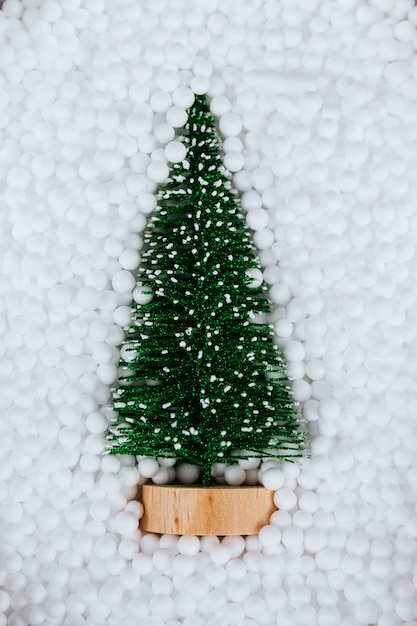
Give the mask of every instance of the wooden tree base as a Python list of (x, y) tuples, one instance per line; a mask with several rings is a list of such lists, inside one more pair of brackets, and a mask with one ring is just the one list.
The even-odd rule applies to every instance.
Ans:
[(181, 485), (156, 485), (151, 484), (142, 486), (142, 501), (144, 508), (144, 515), (141, 521), (141, 530), (163, 534), (190, 535), (216, 535), (220, 536), (257, 534), (264, 525), (268, 524), (275, 507), (273, 500), (273, 492), (260, 486), (218, 486), (208, 487)]

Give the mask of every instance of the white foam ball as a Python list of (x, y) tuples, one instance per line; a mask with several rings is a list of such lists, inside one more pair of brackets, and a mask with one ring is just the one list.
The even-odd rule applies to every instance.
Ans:
[(261, 270), (256, 268), (249, 268), (246, 272), (246, 276), (248, 277), (250, 281), (249, 286), (252, 288), (256, 288), (262, 285), (263, 281), (263, 274)]
[(175, 476), (175, 470), (172, 468), (160, 467), (156, 473), (152, 477), (152, 481), (156, 484), (162, 485), (167, 484), (172, 481)]
[(219, 565), (223, 565), (229, 561), (231, 557), (231, 552), (229, 546), (222, 544), (218, 544), (220, 545), (213, 546), (210, 552), (210, 558), (214, 563)]
[(219, 117), (224, 115), (229, 112), (231, 108), (231, 104), (229, 99), (223, 95), (219, 95), (212, 98), (210, 103), (210, 107), (211, 111), (214, 115)]
[(182, 86), (175, 89), (172, 95), (173, 104), (182, 108), (187, 109), (193, 105), (195, 97), (193, 91), (187, 87)]
[(240, 171), (244, 166), (244, 157), (242, 153), (234, 151), (230, 151), (225, 154), (224, 161), (225, 166), (230, 172), (234, 173)]
[(249, 470), (253, 470), (259, 467), (260, 462), (260, 458), (249, 458), (245, 459), (239, 459), (238, 463), (240, 467), (246, 471)]
[(131, 319), (131, 308), (126, 305), (115, 308), (113, 315), (113, 321), (119, 326), (123, 328), (127, 327), (130, 323)]
[(179, 463), (176, 467), (176, 474), (178, 479), (180, 483), (185, 484), (191, 484), (195, 483), (198, 479), (200, 474), (200, 469), (198, 466), (186, 463)]
[(166, 119), (168, 124), (175, 128), (180, 128), (184, 126), (188, 118), (187, 111), (183, 107), (177, 106), (171, 106), (166, 113)]
[(153, 478), (158, 471), (160, 467), (158, 461), (154, 458), (147, 457), (139, 460), (138, 464), (138, 468), (141, 475), (147, 478)]
[(356, 618), (360, 624), (369, 624), (373, 622), (377, 619), (377, 610), (374, 604), (369, 602), (363, 602), (358, 604), (354, 608), (354, 614)]
[(119, 170), (123, 167), (124, 159), (121, 153), (116, 149), (101, 149), (96, 152), (94, 157), (97, 165), (102, 171), (109, 174), (113, 174)]
[(160, 183), (167, 179), (169, 173), (168, 166), (164, 162), (160, 161), (157, 161), (150, 163), (147, 169), (147, 174), (150, 180), (156, 183)]
[(360, 531), (357, 531), (351, 535), (348, 540), (346, 546), (347, 551), (358, 556), (363, 556), (367, 554), (370, 546), (369, 541), (365, 534)]
[(307, 381), (303, 380), (296, 380), (293, 384), (293, 389), (294, 399), (299, 402), (305, 402), (310, 399), (312, 393), (312, 389), (310, 385)]
[(405, 598), (398, 601), (395, 605), (395, 612), (401, 620), (407, 621), (411, 621), (416, 619), (417, 615), (417, 602), (411, 598)]
[(332, 398), (327, 398), (320, 401), (318, 405), (318, 411), (319, 415), (322, 419), (329, 420), (337, 420), (341, 412), (341, 408), (339, 402)]
[(269, 250), (273, 244), (274, 240), (274, 235), (272, 231), (268, 228), (264, 228), (256, 231), (253, 237), (253, 241), (258, 250), (264, 250), (268, 252), (261, 256), (261, 261), (265, 263), (267, 262), (266, 259), (271, 258)]
[(227, 584), (227, 597), (235, 603), (240, 603), (244, 601), (248, 596), (250, 592), (249, 585), (245, 584), (242, 580), (233, 580)]
[(258, 535), (261, 545), (265, 547), (270, 547), (275, 546), (279, 544), (281, 540), (281, 532), (276, 525), (267, 525), (262, 527)]
[(304, 536), (303, 532), (299, 527), (293, 526), (283, 529), (282, 534), (282, 541), (283, 545), (291, 551), (295, 551), (299, 553), (303, 542)]
[(153, 299), (153, 294), (150, 288), (141, 285), (137, 285), (133, 292), (133, 297), (134, 301), (138, 304), (148, 304)]
[(274, 323), (274, 329), (278, 337), (285, 338), (286, 338), (291, 336), (293, 331), (293, 324), (287, 319), (283, 318)]
[(244, 483), (246, 475), (244, 468), (243, 470), (237, 463), (235, 464), (226, 465), (224, 473), (225, 480), (228, 485), (235, 486), (241, 485)]
[(129, 135), (135, 137), (142, 137), (151, 131), (152, 127), (152, 118), (145, 113), (136, 112), (129, 116), (126, 121), (126, 129)]
[(172, 163), (179, 163), (185, 159), (187, 153), (186, 148), (184, 144), (178, 141), (170, 141), (165, 148), (165, 155), (168, 161)]
[(327, 541), (327, 537), (325, 531), (319, 528), (310, 528), (306, 533), (304, 539), (304, 543), (306, 550), (312, 553), (316, 553), (325, 548)]
[(33, 159), (31, 166), (31, 170), (34, 176), (38, 178), (43, 179), (49, 178), (53, 174), (55, 167), (53, 160), (47, 156), (38, 156)]
[(335, 570), (338, 566), (340, 561), (340, 553), (338, 550), (331, 548), (325, 548), (318, 552), (316, 556), (316, 563), (318, 568), (327, 571)]
[(210, 86), (210, 82), (208, 78), (204, 76), (195, 76), (191, 79), (190, 86), (192, 90), (195, 94), (200, 95), (206, 94), (209, 90)]
[(184, 535), (179, 538), (178, 543), (178, 549), (180, 553), (190, 556), (195, 556), (199, 552), (200, 548), (200, 541), (197, 537), (190, 535)]
[(258, 231), (264, 229), (268, 225), (269, 219), (268, 214), (265, 210), (260, 208), (260, 209), (249, 210), (247, 214), (246, 219), (248, 226), (253, 230)]
[[(223, 585), (226, 579), (226, 572), (225, 568), (220, 565), (216, 564), (209, 564), (204, 570), (204, 576), (206, 580), (210, 586), (215, 587)], [(210, 546), (209, 550), (211, 553), (212, 546)]]
[(178, 87), (179, 81), (178, 73), (171, 70), (164, 70), (158, 74), (156, 78), (156, 81), (159, 88), (162, 91), (172, 92)]
[(172, 563), (172, 568), (174, 572), (179, 574), (183, 577), (187, 577), (192, 575), (195, 569), (195, 560), (190, 556), (186, 554), (178, 554), (174, 559)]
[(289, 489), (283, 488), (275, 492), (274, 497), (274, 502), (277, 508), (285, 511), (289, 511), (295, 508), (297, 502), (297, 498), (295, 493)]
[[(132, 563), (133, 568), (138, 574), (143, 575), (149, 574), (153, 568), (153, 562), (151, 554), (154, 553), (141, 552), (134, 557)], [(155, 546), (154, 551), (157, 550)]]
[(197, 604), (195, 599), (189, 596), (188, 592), (181, 592), (175, 596), (174, 601), (175, 612), (178, 616), (183, 617), (194, 615), (196, 611)]
[(266, 612), (266, 607), (265, 600), (259, 595), (254, 594), (245, 599), (243, 604), (245, 613), (250, 617), (257, 619)]
[(280, 469), (276, 468), (266, 469), (260, 476), (260, 480), (266, 489), (275, 490), (280, 489), (284, 483), (284, 473)]
[(140, 261), (140, 257), (139, 253), (135, 250), (131, 249), (126, 249), (120, 254), (119, 258), (119, 262), (122, 268), (122, 269), (131, 271), (136, 269), (139, 265)]
[(118, 513), (115, 519), (115, 530), (121, 534), (128, 534), (132, 533), (136, 531), (138, 527), (138, 520), (136, 516), (131, 512), (127, 511), (123, 511)]
[(286, 344), (284, 349), (284, 353), (289, 362), (294, 361), (296, 362), (304, 360), (305, 354), (305, 349), (302, 343), (296, 340), (292, 340)]
[(225, 137), (236, 136), (241, 132), (242, 128), (242, 121), (239, 115), (232, 113), (226, 113), (221, 117), (219, 127), (220, 125), (220, 130)]
[(175, 135), (175, 131), (172, 126), (166, 123), (163, 123), (156, 126), (154, 130), (154, 135), (158, 141), (163, 144), (167, 144), (174, 139)]
[(4, 614), (10, 605), (10, 600), (11, 600), (10, 596), (6, 591), (2, 590), (0, 590), (0, 609)]
[(159, 593), (152, 596), (150, 600), (149, 607), (152, 615), (158, 616), (164, 619), (166, 619), (173, 616), (174, 603), (171, 597), (167, 594)]

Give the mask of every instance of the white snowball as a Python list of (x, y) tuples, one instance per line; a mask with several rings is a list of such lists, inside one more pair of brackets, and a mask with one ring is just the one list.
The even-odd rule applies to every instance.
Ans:
[(239, 459), (238, 463), (240, 467), (246, 471), (247, 470), (253, 470), (259, 467), (260, 461), (260, 459), (256, 458), (249, 458), (247, 459)]
[(195, 76), (191, 79), (190, 86), (193, 92), (198, 95), (206, 94), (209, 91), (210, 83), (207, 77), (203, 76)]
[(341, 408), (339, 402), (332, 398), (327, 398), (320, 401), (318, 407), (318, 412), (320, 417), (325, 420), (337, 420), (341, 412)]
[(251, 268), (245, 271), (247, 276), (250, 280), (249, 286), (253, 288), (256, 288), (262, 285), (263, 280), (263, 276), (262, 271), (256, 268)]
[(157, 84), (159, 88), (163, 91), (171, 92), (175, 90), (178, 86), (179, 81), (178, 79), (178, 75), (176, 72), (169, 70), (164, 70), (158, 74), (157, 79)]
[(178, 549), (180, 553), (190, 556), (194, 556), (199, 552), (200, 548), (200, 542), (198, 538), (194, 536), (190, 535), (184, 535), (179, 538), (178, 543)]
[(161, 467), (171, 468), (175, 465), (176, 461), (176, 459), (174, 458), (170, 458), (158, 457), (157, 460)]
[(280, 489), (284, 483), (284, 476), (283, 472), (279, 469), (275, 468), (270, 468), (262, 472), (260, 479), (262, 483), (267, 489), (274, 490)]
[(122, 252), (119, 257), (119, 262), (122, 268), (123, 269), (132, 271), (136, 269), (139, 265), (140, 261), (140, 255), (136, 250), (128, 249)]
[(187, 87), (183, 86), (176, 88), (172, 95), (173, 103), (176, 106), (186, 109), (190, 108), (194, 102), (195, 97), (193, 91)]
[(124, 159), (122, 155), (118, 150), (114, 149), (104, 149), (97, 151), (94, 157), (98, 168), (107, 174), (114, 174), (123, 167)]
[[(217, 564), (209, 564), (204, 570), (204, 576), (206, 580), (210, 586), (215, 587), (223, 585), (226, 579), (226, 572), (225, 568)], [(210, 553), (212, 548), (212, 547), (210, 549)]]
[(32, 162), (31, 169), (34, 176), (38, 178), (43, 179), (49, 178), (53, 174), (55, 167), (53, 160), (47, 156), (36, 156)]
[(138, 468), (141, 475), (147, 478), (153, 478), (158, 471), (160, 467), (158, 461), (153, 458), (147, 457), (139, 460), (138, 464)]
[(304, 540), (305, 547), (308, 552), (316, 553), (325, 548), (327, 544), (327, 537), (325, 531), (321, 529), (317, 528), (312, 528), (307, 531), (305, 535)]
[(152, 480), (155, 484), (164, 485), (162, 484), (167, 484), (172, 481), (175, 475), (175, 470), (169, 471), (173, 468), (160, 467), (156, 473), (152, 476)]
[(275, 492), (274, 497), (274, 502), (278, 509), (286, 511), (290, 511), (296, 506), (297, 500), (296, 494), (292, 491), (286, 488), (282, 488)]
[(226, 113), (221, 117), (219, 126), (221, 133), (227, 137), (234, 136), (238, 135), (242, 129), (242, 121), (239, 115), (232, 113)]
[(262, 528), (259, 533), (259, 540), (262, 546), (269, 548), (273, 546), (279, 545), (281, 538), (281, 532), (277, 526), (273, 525), (267, 525)]
[(127, 118), (126, 123), (126, 129), (129, 135), (133, 137), (141, 137), (145, 135), (151, 131), (152, 127), (152, 120), (150, 116), (144, 113), (138, 113), (134, 113)]
[(244, 164), (244, 156), (240, 152), (230, 151), (225, 155), (224, 159), (224, 163), (226, 167), (229, 171), (234, 173), (239, 171), (243, 168)]
[(212, 98), (210, 104), (210, 108), (213, 114), (219, 117), (229, 112), (231, 108), (231, 104), (229, 99), (223, 95), (219, 95)]
[(223, 544), (215, 546), (210, 550), (210, 558), (214, 563), (219, 565), (223, 565), (229, 561), (231, 557), (231, 552), (228, 546)]
[(249, 227), (254, 230), (257, 231), (264, 229), (268, 224), (269, 220), (268, 213), (263, 209), (256, 209), (252, 210), (249, 210), (246, 217), (246, 220)]
[(159, 142), (163, 144), (167, 144), (174, 139), (175, 135), (175, 131), (172, 126), (166, 123), (162, 123), (157, 125), (154, 130), (154, 135)]
[(192, 484), (197, 482), (200, 475), (200, 469), (198, 466), (186, 463), (179, 463), (176, 468), (176, 475), (179, 482), (183, 484)]
[(179, 163), (185, 159), (186, 155), (186, 149), (185, 145), (178, 141), (173, 141), (168, 143), (165, 149), (165, 155), (168, 161), (172, 163)]
[(128, 511), (123, 511), (118, 513), (115, 519), (115, 527), (116, 531), (123, 535), (132, 533), (136, 531), (138, 527), (138, 520), (137, 516), (132, 513)]
[(154, 112), (159, 113), (166, 112), (172, 103), (172, 99), (169, 93), (162, 91), (157, 91), (152, 94), (150, 100), (150, 105)]
[(147, 170), (147, 174), (150, 180), (155, 183), (160, 183), (164, 181), (168, 176), (169, 172), (168, 167), (165, 163), (161, 162), (153, 162), (149, 164)]
[(152, 301), (153, 294), (151, 290), (145, 286), (137, 285), (133, 292), (133, 297), (134, 301), (138, 304), (147, 304)]
[(293, 331), (293, 325), (289, 320), (285, 319), (279, 319), (274, 325), (274, 329), (276, 333), (279, 337), (286, 338), (291, 336)]
[(166, 122), (174, 128), (180, 128), (184, 126), (188, 118), (187, 111), (182, 107), (174, 105), (166, 111)]
[(224, 473), (225, 480), (228, 485), (236, 486), (244, 483), (246, 475), (244, 470), (237, 464), (226, 465)]

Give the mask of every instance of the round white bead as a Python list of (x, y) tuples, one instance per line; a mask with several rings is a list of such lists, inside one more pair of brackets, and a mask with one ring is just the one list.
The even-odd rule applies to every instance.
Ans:
[(165, 155), (168, 161), (172, 163), (179, 163), (185, 159), (186, 155), (186, 147), (181, 142), (177, 141), (169, 142), (165, 148)]

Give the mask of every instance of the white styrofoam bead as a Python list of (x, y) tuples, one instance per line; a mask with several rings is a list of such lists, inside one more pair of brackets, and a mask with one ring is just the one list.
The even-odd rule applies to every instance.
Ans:
[(224, 476), (227, 484), (232, 485), (240, 485), (244, 483), (246, 475), (244, 470), (240, 465), (236, 463), (237, 464), (226, 465), (224, 473)]
[(274, 497), (274, 502), (279, 509), (286, 511), (292, 510), (296, 506), (297, 500), (296, 494), (292, 491), (286, 488), (283, 488), (275, 492)]
[(178, 163), (184, 160), (186, 154), (186, 150), (185, 145), (178, 141), (173, 141), (168, 143), (165, 149), (165, 155), (168, 161), (172, 163)]
[(146, 457), (139, 460), (138, 464), (138, 468), (141, 475), (147, 478), (152, 478), (158, 471), (160, 466), (157, 460), (153, 458)]
[(284, 476), (283, 472), (279, 469), (275, 468), (270, 468), (262, 472), (260, 479), (262, 483), (267, 489), (276, 490), (281, 488), (284, 483)]
[(242, 121), (240, 117), (236, 114), (232, 113), (226, 113), (221, 117), (220, 122), (220, 130), (226, 137), (235, 136), (239, 134), (242, 128)]

